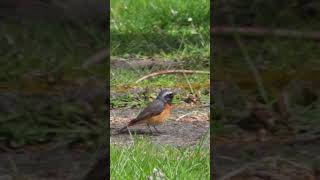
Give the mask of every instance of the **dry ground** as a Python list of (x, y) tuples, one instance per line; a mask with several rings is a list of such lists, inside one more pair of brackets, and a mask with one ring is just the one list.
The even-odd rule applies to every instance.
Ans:
[[(184, 146), (193, 145), (197, 143), (205, 134), (209, 132), (209, 123), (208, 119), (209, 107), (197, 107), (191, 106), (189, 107), (178, 107), (174, 109), (171, 116), (166, 123), (158, 126), (157, 129), (162, 133), (158, 134), (151, 134), (147, 126), (145, 125), (139, 125), (130, 127), (130, 132), (139, 136), (145, 136), (150, 137), (153, 142), (161, 144), (168, 144), (176, 146)], [(119, 109), (115, 110), (111, 110), (111, 143), (120, 144), (126, 144), (132, 142), (132, 138), (128, 132), (123, 133), (119, 134), (117, 131), (122, 127), (126, 125), (129, 120), (137, 116), (139, 109)], [(205, 143), (209, 145), (209, 141)]]

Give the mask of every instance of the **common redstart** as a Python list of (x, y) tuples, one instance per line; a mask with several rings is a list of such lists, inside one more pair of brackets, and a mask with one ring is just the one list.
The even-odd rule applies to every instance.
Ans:
[(148, 128), (152, 134), (152, 130), (150, 126), (151, 125), (155, 129), (157, 133), (160, 133), (156, 127), (154, 126), (161, 124), (170, 116), (172, 108), (172, 101), (175, 94), (175, 93), (169, 90), (161, 90), (161, 91), (155, 100), (148, 105), (136, 118), (131, 120), (128, 124), (128, 125), (119, 130), (120, 134), (121, 133), (129, 127), (138, 124), (147, 124)]

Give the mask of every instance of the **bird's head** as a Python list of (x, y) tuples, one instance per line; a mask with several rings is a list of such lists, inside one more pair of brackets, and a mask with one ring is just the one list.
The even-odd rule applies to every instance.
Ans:
[(169, 90), (161, 90), (161, 91), (157, 97), (156, 99), (160, 100), (166, 103), (171, 104), (174, 96), (175, 94), (175, 93)]

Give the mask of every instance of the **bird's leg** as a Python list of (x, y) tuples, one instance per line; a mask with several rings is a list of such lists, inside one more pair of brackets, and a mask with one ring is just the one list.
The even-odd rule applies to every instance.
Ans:
[(147, 125), (149, 129), (151, 134), (153, 134), (152, 130), (149, 124), (147, 124)]
[(125, 131), (123, 130), (128, 130), (128, 126), (126, 126), (122, 128), (117, 132), (122, 133)]
[(161, 132), (154, 126), (153, 126), (156, 131), (156, 132), (160, 134)]

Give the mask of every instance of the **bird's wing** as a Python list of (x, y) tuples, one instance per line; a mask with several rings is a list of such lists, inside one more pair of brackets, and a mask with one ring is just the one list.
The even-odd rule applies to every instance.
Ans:
[(165, 106), (164, 102), (159, 100), (156, 100), (154, 101), (147, 106), (137, 117), (137, 118), (134, 119), (129, 123), (133, 124), (137, 122), (151, 117), (159, 114), (164, 110), (164, 106)]

